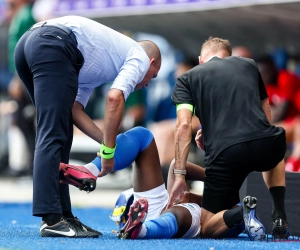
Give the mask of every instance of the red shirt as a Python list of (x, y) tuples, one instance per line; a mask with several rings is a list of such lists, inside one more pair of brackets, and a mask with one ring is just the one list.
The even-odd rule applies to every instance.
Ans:
[(272, 84), (265, 84), (266, 88), (269, 98), (270, 105), (276, 106), (281, 104), (284, 102), (288, 102), (291, 104), (288, 109), (286, 114), (284, 120), (289, 120), (300, 114), (300, 78), (293, 74), (285, 70), (280, 70), (279, 73), (277, 83), (276, 85)]

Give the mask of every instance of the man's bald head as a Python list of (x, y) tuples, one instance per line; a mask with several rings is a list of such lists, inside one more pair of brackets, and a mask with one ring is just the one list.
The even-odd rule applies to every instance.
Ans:
[(153, 42), (149, 40), (140, 40), (142, 41), (138, 41), (139, 45), (144, 49), (150, 60), (153, 59), (155, 60), (155, 65), (159, 67), (160, 67), (161, 63), (161, 55), (160, 50), (157, 45)]

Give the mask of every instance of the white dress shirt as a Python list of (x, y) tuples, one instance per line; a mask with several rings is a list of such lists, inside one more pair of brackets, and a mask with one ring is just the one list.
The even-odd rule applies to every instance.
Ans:
[(134, 40), (112, 29), (92, 20), (78, 16), (66, 16), (51, 20), (51, 22), (59, 23), (71, 29), (75, 35), (78, 44), (78, 48), (81, 52), (84, 58), (84, 63), (79, 74), (79, 86), (76, 101), (80, 102), (85, 107), (94, 88), (105, 83), (113, 82), (111, 88), (122, 90), (126, 101), (130, 93), (134, 91), (135, 86), (142, 81), (150, 66), (150, 60), (143, 48)]

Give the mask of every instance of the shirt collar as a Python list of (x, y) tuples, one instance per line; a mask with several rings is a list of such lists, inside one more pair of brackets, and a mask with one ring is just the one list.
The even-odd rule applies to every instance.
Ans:
[(221, 58), (219, 56), (215, 55), (211, 56), (207, 61), (207, 62), (211, 60), (214, 56), (215, 57)]

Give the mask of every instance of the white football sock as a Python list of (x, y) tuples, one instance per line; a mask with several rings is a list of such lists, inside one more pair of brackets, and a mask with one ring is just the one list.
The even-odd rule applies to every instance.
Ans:
[(137, 239), (141, 238), (140, 239), (144, 238), (147, 232), (147, 229), (145, 225), (144, 224), (143, 222), (141, 230), (137, 238)]
[(96, 165), (92, 163), (89, 163), (83, 166), (90, 171), (93, 175), (97, 177), (100, 172)]

